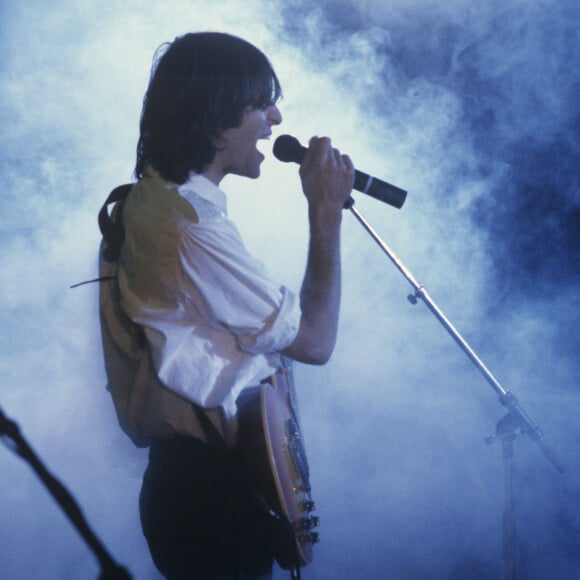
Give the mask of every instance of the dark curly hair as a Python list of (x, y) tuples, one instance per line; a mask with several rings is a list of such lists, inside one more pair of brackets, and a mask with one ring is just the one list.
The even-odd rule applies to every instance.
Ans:
[(216, 140), (224, 130), (239, 126), (245, 110), (270, 106), (281, 97), (281, 88), (277, 76), (265, 55), (250, 43), (240, 38), (224, 33), (205, 32), (186, 34), (160, 47), (156, 54), (149, 84), (144, 100), (141, 116), (135, 175), (138, 179), (144, 176), (147, 165), (151, 165), (166, 180), (181, 184), (186, 181), (191, 171), (202, 172), (213, 160), (217, 150)]

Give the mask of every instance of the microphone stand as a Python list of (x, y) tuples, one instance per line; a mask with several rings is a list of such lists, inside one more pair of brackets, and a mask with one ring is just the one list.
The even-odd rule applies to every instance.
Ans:
[[(496, 424), (496, 436), (503, 442), (504, 484), (503, 544), (505, 575), (506, 580), (516, 580), (515, 521), (513, 511), (513, 443), (517, 435), (525, 433), (536, 443), (546, 458), (559, 473), (566, 473), (567, 466), (546, 443), (542, 431), (523, 410), (514, 394), (502, 386), (442, 312), (433, 300), (423, 285), (418, 283), (412, 274), (374, 230), (354, 206), (354, 201), (351, 196), (344, 205), (344, 209), (349, 209), (354, 216), (375, 241), (395, 266), (414, 288), (414, 294), (407, 296), (413, 306), (421, 299), (476, 367), (499, 396), (500, 403), (507, 409), (507, 414)], [(495, 438), (488, 437), (485, 442), (492, 444)]]
[(128, 580), (132, 579), (127, 571), (116, 563), (96, 536), (89, 526), (78, 505), (72, 496), (67, 490), (47, 469), (21, 434), (18, 425), (6, 417), (0, 407), (0, 438), (7, 437), (13, 441), (14, 445), (6, 445), (28, 462), (54, 498), (69, 518), (74, 526), (98, 559), (101, 569), (99, 580)]

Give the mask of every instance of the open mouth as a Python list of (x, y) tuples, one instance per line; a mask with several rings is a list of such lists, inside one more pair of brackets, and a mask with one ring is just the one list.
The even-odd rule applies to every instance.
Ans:
[(260, 136), (257, 140), (256, 146), (259, 150), (259, 146), (263, 144), (263, 142), (269, 140), (271, 135), (271, 133), (267, 133), (267, 134)]

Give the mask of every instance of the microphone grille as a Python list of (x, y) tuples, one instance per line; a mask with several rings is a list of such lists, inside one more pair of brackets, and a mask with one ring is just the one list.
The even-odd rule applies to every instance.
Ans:
[(304, 155), (305, 149), (296, 138), (290, 135), (280, 135), (274, 143), (273, 152), (276, 158), (284, 162), (292, 162), (301, 163)]

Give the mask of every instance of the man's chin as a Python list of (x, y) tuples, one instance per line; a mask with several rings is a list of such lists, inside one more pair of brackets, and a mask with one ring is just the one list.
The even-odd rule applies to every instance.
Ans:
[(257, 179), (260, 177), (261, 173), (261, 168), (258, 166), (257, 168), (253, 168), (249, 170), (241, 171), (233, 173), (241, 177), (245, 177), (251, 179)]
[(251, 179), (256, 179), (260, 177), (261, 173), (261, 164), (264, 159), (262, 155), (262, 160), (261, 158), (260, 162), (248, 169), (246, 176), (250, 178)]

